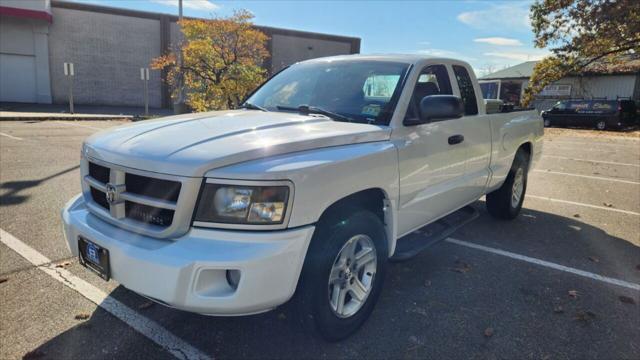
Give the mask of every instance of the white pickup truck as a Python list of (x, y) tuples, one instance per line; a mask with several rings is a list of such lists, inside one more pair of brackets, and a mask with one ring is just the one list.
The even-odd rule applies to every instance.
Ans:
[(167, 306), (208, 315), (244, 315), (268, 311), (295, 297), (303, 318), (311, 319), (320, 335), (329, 340), (341, 340), (356, 331), (371, 313), (381, 291), (388, 259), (406, 259), (439, 238), (403, 236), (445, 217), (486, 195), (487, 210), (497, 218), (510, 219), (518, 215), (525, 196), (528, 170), (541, 154), (543, 123), (535, 111), (487, 114), (479, 85), (467, 62), (414, 55), (352, 55), (316, 59), (297, 63), (281, 71), (256, 90), (238, 110), (189, 114), (142, 122), (101, 132), (87, 139), (81, 148), (81, 194), (69, 201), (62, 212), (66, 240), (73, 254), (79, 255), (80, 262), (107, 280), (112, 278), (129, 289)]

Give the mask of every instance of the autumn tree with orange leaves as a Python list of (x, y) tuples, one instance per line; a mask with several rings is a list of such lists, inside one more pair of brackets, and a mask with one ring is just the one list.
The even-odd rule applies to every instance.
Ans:
[(239, 10), (229, 17), (220, 17), (209, 20), (193, 19), (183, 20), (180, 25), (184, 41), (177, 47), (183, 57), (183, 67), (179, 67), (176, 54), (172, 52), (154, 59), (151, 64), (152, 68), (167, 71), (167, 81), (174, 91), (172, 96), (176, 96), (180, 73), (182, 73), (187, 103), (194, 111), (205, 111), (236, 108), (249, 93), (265, 80), (267, 73), (262, 65), (269, 54), (266, 48), (267, 36), (253, 26), (251, 13), (245, 10)]
[(528, 87), (525, 91), (524, 104), (530, 104), (538, 93), (547, 85), (568, 75), (578, 75), (590, 72), (607, 72), (607, 69), (616, 69), (624, 71), (637, 71), (640, 54), (640, 1), (636, 0), (536, 0), (530, 9), (530, 17), (535, 38), (535, 46), (539, 48), (550, 48), (552, 55), (544, 59), (536, 64)]

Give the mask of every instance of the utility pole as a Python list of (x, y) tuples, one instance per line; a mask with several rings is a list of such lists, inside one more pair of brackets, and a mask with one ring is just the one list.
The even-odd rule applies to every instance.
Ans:
[[(182, 43), (180, 40), (177, 52), (177, 61), (179, 70), (178, 75), (178, 80), (176, 84), (178, 88), (177, 94), (177, 98), (174, 104), (174, 113), (180, 114), (185, 112), (184, 105), (184, 79), (182, 70), (183, 64), (183, 59), (181, 47)], [(183, 0), (178, 0), (179, 16), (179, 23), (181, 27), (183, 17)]]

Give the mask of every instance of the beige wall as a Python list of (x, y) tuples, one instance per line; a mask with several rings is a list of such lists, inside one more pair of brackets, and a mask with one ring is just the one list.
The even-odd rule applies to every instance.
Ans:
[(351, 43), (349, 42), (299, 37), (293, 36), (274, 34), (272, 37), (272, 71), (276, 72), (286, 66), (299, 61), (314, 58), (334, 55), (351, 54)]

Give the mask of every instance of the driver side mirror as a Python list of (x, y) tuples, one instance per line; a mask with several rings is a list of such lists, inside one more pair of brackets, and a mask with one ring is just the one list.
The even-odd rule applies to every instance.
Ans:
[(420, 112), (420, 119), (413, 119), (409, 122), (405, 121), (405, 125), (418, 125), (434, 121), (459, 118), (464, 115), (464, 105), (460, 97), (452, 95), (431, 95), (423, 98), (420, 102), (419, 108)]

